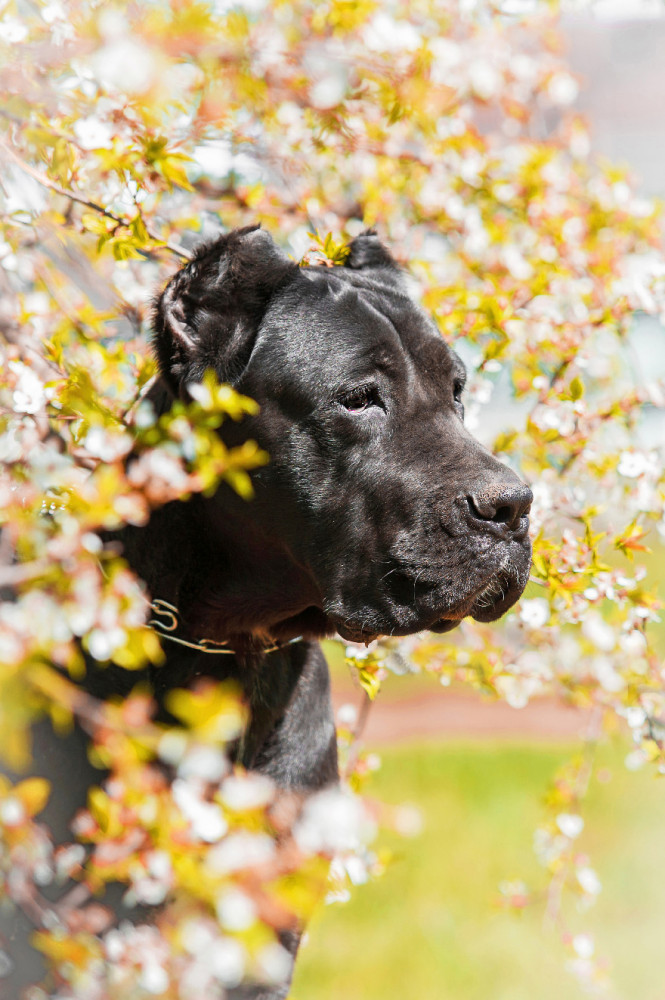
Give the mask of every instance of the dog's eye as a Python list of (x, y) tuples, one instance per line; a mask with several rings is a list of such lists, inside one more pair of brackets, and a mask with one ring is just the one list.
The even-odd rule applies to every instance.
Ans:
[(362, 386), (344, 395), (339, 401), (342, 406), (350, 413), (357, 413), (365, 411), (372, 407), (381, 405), (377, 390), (372, 386)]
[(453, 389), (453, 398), (457, 408), (460, 413), (462, 420), (464, 417), (464, 405), (462, 401), (462, 395), (464, 388), (464, 384), (461, 380), (456, 380)]

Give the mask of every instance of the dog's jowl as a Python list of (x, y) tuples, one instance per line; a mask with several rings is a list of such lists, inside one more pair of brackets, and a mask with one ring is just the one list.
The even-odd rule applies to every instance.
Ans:
[[(203, 638), (228, 644), (238, 655), (212, 657), (177, 643), (164, 643), (166, 660), (152, 678), (158, 695), (203, 673), (238, 679), (250, 706), (251, 720), (242, 749), (242, 763), (271, 776), (280, 787), (312, 791), (337, 780), (336, 748), (327, 669), (317, 639), (337, 633), (349, 640), (367, 642), (380, 635), (405, 635), (421, 630), (450, 631), (467, 615), (484, 622), (499, 618), (521, 595), (529, 574), (528, 514), (532, 493), (516, 475), (484, 449), (465, 428), (462, 395), (465, 373), (458, 356), (446, 346), (431, 319), (409, 298), (398, 265), (371, 231), (353, 240), (344, 266), (300, 268), (285, 256), (262, 228), (237, 230), (201, 248), (168, 285), (156, 305), (154, 343), (161, 375), (152, 393), (153, 404), (164, 412), (209, 370), (259, 403), (260, 414), (222, 432), (252, 437), (269, 453), (270, 462), (253, 474), (255, 497), (248, 503), (223, 485), (211, 499), (200, 496), (156, 510), (146, 528), (126, 528), (122, 539), (129, 562), (146, 581), (152, 597), (178, 608), (178, 637), (195, 645)], [(94, 672), (99, 694), (122, 693), (136, 682), (119, 671)], [(230, 996), (277, 1000), (289, 991), (248, 986)]]

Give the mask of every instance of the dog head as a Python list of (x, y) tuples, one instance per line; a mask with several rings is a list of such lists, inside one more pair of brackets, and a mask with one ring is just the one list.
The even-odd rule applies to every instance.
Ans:
[[(236, 583), (220, 569), (214, 587), (225, 634), (260, 631), (282, 639), (303, 631), (320, 635), (337, 631), (348, 639), (367, 641), (380, 634), (402, 635), (425, 629), (446, 632), (468, 615), (482, 622), (499, 618), (522, 594), (531, 564), (527, 519), (532, 493), (516, 475), (481, 446), (465, 428), (462, 395), (466, 371), (457, 355), (444, 343), (432, 320), (408, 297), (398, 265), (371, 230), (352, 241), (345, 266), (300, 268), (279, 250), (265, 230), (237, 230), (202, 248), (169, 283), (156, 308), (155, 344), (162, 374), (174, 394), (181, 395), (209, 369), (261, 404), (249, 432), (270, 455), (270, 463), (254, 475), (255, 498), (249, 503), (233, 499), (225, 487), (208, 504), (205, 526), (209, 547), (243, 550), (255, 579), (255, 596), (237, 582), (241, 557), (235, 563)], [(272, 580), (275, 572), (284, 576), (281, 587)]]

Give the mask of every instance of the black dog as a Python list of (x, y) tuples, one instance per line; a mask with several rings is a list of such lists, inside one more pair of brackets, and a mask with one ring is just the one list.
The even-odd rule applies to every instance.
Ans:
[[(280, 786), (312, 790), (334, 781), (338, 772), (327, 668), (316, 639), (336, 632), (351, 640), (367, 642), (379, 635), (403, 635), (426, 629), (446, 633), (468, 614), (480, 621), (494, 621), (518, 599), (526, 583), (531, 559), (527, 518), (532, 492), (464, 430), (462, 396), (465, 374), (460, 360), (444, 343), (433, 323), (406, 294), (398, 265), (371, 231), (352, 241), (345, 267), (300, 268), (279, 251), (265, 230), (237, 230), (204, 247), (171, 281), (156, 306), (155, 345), (162, 377), (162, 406), (179, 397), (209, 369), (260, 403), (260, 415), (242, 427), (268, 451), (271, 463), (254, 475), (255, 497), (249, 504), (222, 487), (214, 498), (167, 506), (127, 542), (130, 558), (155, 595), (179, 608), (183, 639), (227, 641), (242, 656), (214, 658), (216, 676), (237, 676), (244, 688), (253, 716), (242, 755), (244, 765), (271, 775)], [(210, 657), (172, 647), (157, 677), (162, 689), (211, 668)], [(262, 656), (261, 648), (300, 637), (306, 640)], [(286, 991), (245, 995), (281, 997)]]
[[(232, 232), (201, 248), (168, 285), (156, 307), (155, 342), (161, 377), (152, 399), (164, 411), (209, 369), (260, 404), (260, 414), (240, 428), (270, 453), (270, 464), (253, 474), (255, 498), (247, 503), (223, 485), (213, 497), (173, 503), (155, 512), (146, 528), (126, 529), (123, 540), (129, 562), (146, 581), (153, 597), (177, 607), (180, 626), (175, 636), (195, 644), (204, 639), (228, 643), (238, 656), (213, 656), (165, 642), (166, 663), (153, 675), (157, 694), (202, 674), (238, 678), (251, 708), (251, 721), (240, 754), (242, 763), (271, 776), (280, 787), (313, 790), (337, 779), (337, 760), (327, 667), (316, 639), (335, 633), (365, 643), (380, 635), (406, 635), (424, 629), (446, 633), (469, 615), (483, 622), (497, 619), (519, 598), (531, 565), (527, 515), (532, 497), (530, 490), (476, 441), (464, 427), (461, 396), (466, 375), (458, 357), (445, 345), (431, 319), (407, 296), (399, 268), (372, 231), (353, 240), (345, 266), (300, 268), (279, 250), (265, 230), (250, 228)], [(288, 991), (247, 987), (232, 996), (277, 999)], [(120, 687), (119, 673), (104, 672), (99, 677)]]

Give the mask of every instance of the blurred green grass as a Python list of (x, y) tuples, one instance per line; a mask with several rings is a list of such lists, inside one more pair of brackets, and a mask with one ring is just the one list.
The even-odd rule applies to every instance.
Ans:
[[(388, 802), (413, 802), (422, 810), (426, 829), (412, 841), (384, 834), (378, 843), (395, 850), (398, 856), (382, 878), (355, 890), (350, 904), (323, 907), (310, 925), (307, 944), (301, 950), (291, 997), (295, 1000), (565, 1000), (580, 1000), (585, 994), (564, 967), (565, 955), (557, 933), (542, 928), (542, 910), (538, 905), (516, 916), (495, 906), (499, 881), (523, 877), (532, 887), (545, 884), (532, 850), (532, 835), (542, 813), (542, 797), (554, 771), (576, 748), (483, 743), (479, 744), (398, 746), (382, 754), (384, 767), (372, 778), (366, 793)], [(587, 823), (578, 843), (604, 884), (597, 905), (581, 915), (572, 899), (568, 906), (570, 930), (593, 932), (599, 953), (609, 958), (621, 1000), (665, 1000), (663, 965), (665, 921), (665, 789), (652, 770), (629, 773), (622, 764), (630, 745), (618, 740), (600, 748), (584, 814)]]

